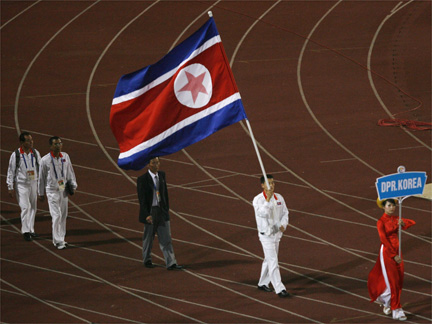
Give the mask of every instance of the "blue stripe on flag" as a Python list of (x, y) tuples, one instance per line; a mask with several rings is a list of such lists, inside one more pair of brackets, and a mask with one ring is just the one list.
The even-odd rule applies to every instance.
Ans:
[(217, 131), (223, 128), (246, 118), (245, 113), (241, 99), (239, 99), (221, 109), (207, 117), (203, 118), (192, 124), (182, 129), (153, 146), (128, 157), (118, 160), (118, 165), (123, 169), (140, 171), (144, 165), (147, 165), (151, 158), (167, 155), (178, 151), (207, 137)]

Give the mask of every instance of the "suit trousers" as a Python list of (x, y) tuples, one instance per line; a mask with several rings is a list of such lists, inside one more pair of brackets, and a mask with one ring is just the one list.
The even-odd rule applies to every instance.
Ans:
[(21, 233), (27, 233), (29, 232), (34, 233), (34, 228), (35, 218), (37, 206), (37, 181), (31, 181), (30, 184), (22, 184), (16, 183), (16, 193), (17, 201), (20, 207), (21, 211)]
[(65, 243), (66, 227), (66, 221), (68, 213), (68, 197), (65, 192), (55, 191), (50, 192), (46, 192), (50, 212), (52, 219), (52, 231), (53, 243), (55, 246), (59, 243)]
[[(160, 248), (163, 254), (165, 261), (167, 267), (177, 263), (174, 253), (171, 236), (170, 223), (169, 221), (164, 221), (163, 223), (159, 223), (159, 225), (145, 224), (143, 238), (143, 255), (144, 263), (151, 260), (151, 252), (155, 235), (157, 233)], [(151, 215), (153, 219), (161, 219), (161, 212), (159, 208), (152, 207)]]
[(260, 286), (264, 285), (268, 287), (270, 282), (271, 282), (274, 289), (277, 294), (286, 289), (282, 282), (278, 262), (278, 257), (279, 243), (282, 236), (281, 232), (275, 233), (277, 234), (266, 236), (268, 235), (259, 234), (259, 238), (261, 242), (263, 248), (264, 254), (264, 260), (262, 264), (261, 274), (258, 285)]

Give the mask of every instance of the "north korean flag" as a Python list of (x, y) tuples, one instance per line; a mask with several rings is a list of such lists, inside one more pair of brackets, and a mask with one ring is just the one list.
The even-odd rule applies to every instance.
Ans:
[(159, 61), (138, 71), (122, 76), (117, 86), (112, 104), (110, 116), (110, 126), (118, 142), (120, 150), (118, 165), (124, 169), (139, 170), (146, 166), (151, 158), (171, 154), (201, 140), (223, 128), (246, 118), (244, 108), (217, 29), (213, 18), (210, 18), (201, 28), (171, 51)]

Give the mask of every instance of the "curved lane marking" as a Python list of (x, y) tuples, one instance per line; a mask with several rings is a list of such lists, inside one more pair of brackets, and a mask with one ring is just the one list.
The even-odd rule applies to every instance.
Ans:
[(22, 88), (27, 76), (33, 65), (38, 58), (45, 49), (60, 33), (81, 16), (89, 10), (99, 2), (102, 0), (97, 0), (86, 8), (73, 18), (55, 33), (45, 44), (38, 52), (34, 57), (27, 68), (19, 84), (16, 96), (14, 108), (14, 114), (15, 124), (18, 134), (22, 133), (21, 132), (19, 124), (18, 112), (19, 100)]
[(10, 19), (2, 25), (0, 26), (0, 30), (2, 29), (11, 22), (13, 21), (21, 15), (30, 9), (37, 4), (43, 0), (39, 0), (30, 5), (26, 8)]
[[(374, 47), (376, 41), (381, 30), (385, 24), (393, 15), (413, 2), (415, 0), (411, 0), (402, 5), (403, 1), (399, 2), (391, 11), (391, 13), (386, 16), (382, 21), (376, 31), (371, 42), (368, 53), (367, 60), (367, 69), (369, 81), (372, 89), (378, 101), (389, 117), (393, 118), (393, 115), (387, 107), (381, 98), (376, 88), (374, 83), (372, 74), (371, 65), (372, 54)], [(405, 128), (401, 127), (405, 132), (405, 133), (411, 137), (416, 141), (422, 145), (422, 147), (426, 147), (427, 149), (432, 150), (432, 147), (428, 145), (421, 140), (412, 133)]]

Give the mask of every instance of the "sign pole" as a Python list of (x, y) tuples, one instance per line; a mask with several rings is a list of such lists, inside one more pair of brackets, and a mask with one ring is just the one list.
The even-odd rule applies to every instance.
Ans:
[[(401, 242), (402, 232), (402, 228), (401, 224), (402, 218), (402, 203), (404, 199), (403, 197), (400, 197), (398, 198), (399, 202), (399, 242), (399, 256), (402, 260), (401, 250), (402, 240)], [(402, 165), (397, 168), (397, 170), (398, 174), (402, 174), (406, 172), (406, 168)]]
[(402, 258), (401, 253), (401, 247), (402, 243), (401, 238), (402, 226), (401, 228), (402, 212), (402, 203), (403, 199), (401, 198), (399, 198), (399, 257)]
[[(409, 197), (400, 197), (399, 199), (398, 197), (399, 203), (399, 222), (400, 224), (402, 219), (402, 204), (403, 200), (404, 200)], [(401, 224), (400, 225), (399, 223), (399, 258), (400, 256), (402, 259), (401, 252), (401, 238), (402, 228)]]

